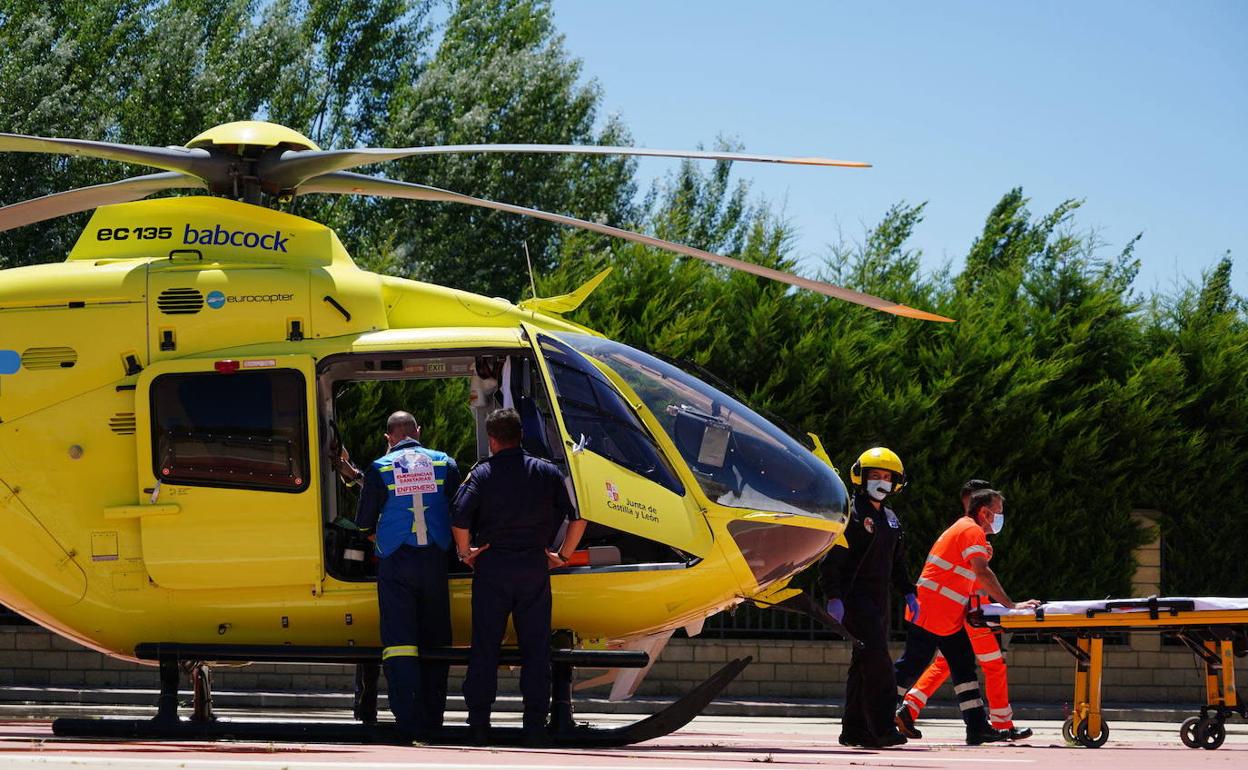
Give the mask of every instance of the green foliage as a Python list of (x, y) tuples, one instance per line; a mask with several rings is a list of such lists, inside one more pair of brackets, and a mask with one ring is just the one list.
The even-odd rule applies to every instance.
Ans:
[(1155, 300), (1146, 319), (1149, 354), (1169, 361), (1173, 379), (1181, 384), (1169, 405), (1173, 417), (1167, 458), (1155, 470), (1156, 477), (1147, 505), (1162, 512), (1163, 572), (1168, 587), (1199, 595), (1242, 595), (1248, 588), (1243, 569), (1244, 553), (1248, 552), (1248, 532), (1244, 527), (1248, 485), (1248, 308), (1243, 297), (1235, 297), (1229, 287), (1231, 261), (1228, 255), (1196, 286), (1189, 286), (1174, 297)]
[[(331, 147), (373, 137), (379, 121), (386, 120), (390, 95), (401, 78), (417, 73), (428, 31), (425, 18), (429, 0), (271, 0), (106, 0), (49, 4), (5, 2), (0, 17), (0, 131), (160, 145), (181, 145), (209, 127), (232, 120), (267, 119), (286, 124)], [(110, 181), (152, 170), (113, 163), (45, 155), (0, 155), (0, 203), (10, 203), (82, 186)], [(86, 220), (85, 213), (0, 234), (0, 267), (62, 259)], [(338, 212), (363, 208), (363, 202), (344, 201), (341, 205), (304, 205), (304, 210), (345, 228), (354, 220)]]
[[(616, 119), (607, 119), (601, 132), (594, 129), (600, 95), (596, 83), (580, 84), (581, 64), (569, 57), (553, 24), (548, 3), (537, 0), (463, 0), (456, 4), (437, 50), (420, 78), (401, 83), (394, 97), (392, 122), (380, 138), (387, 144), (569, 143), (582, 144), (629, 144), (627, 132)], [(539, 273), (553, 265), (562, 231), (554, 225), (533, 219), (449, 203), (416, 205), (391, 200), (380, 205), (380, 217), (405, 236), (399, 255), (404, 271), (412, 276), (493, 296), (517, 297), (528, 284), (524, 247), (526, 243)], [(388, 172), (398, 177), (480, 197), (619, 225), (628, 214), (634, 163), (620, 158), (537, 154), (463, 154), (412, 158), (389, 165)]]
[[(432, 25), (430, 9), (442, 7), (436, 0), (113, 0), (49, 4), (0, 0), (0, 131), (177, 146), (211, 126), (232, 120), (265, 119), (293, 127), (324, 147), (490, 143), (630, 143), (626, 129), (612, 117), (595, 130), (600, 93), (594, 82), (580, 83), (580, 64), (565, 51), (545, 0), (461, 0), (440, 30)], [(493, 295), (516, 297), (527, 283), (524, 248), (527, 243), (538, 271), (553, 265), (562, 233), (555, 225), (459, 205), (310, 196), (291, 202), (289, 211), (334, 226), (362, 265)], [(618, 157), (481, 154), (418, 158), (386, 166), (388, 175), (493, 199), (621, 225), (631, 216), (634, 163)], [(11, 153), (0, 156), (0, 205), (152, 171), (103, 161)], [(85, 213), (0, 234), (0, 268), (62, 259), (86, 221)]]
[[(1146, 309), (1130, 294), (1134, 242), (1112, 259), (1099, 259), (1093, 237), (1073, 230), (1074, 200), (1041, 217), (1032, 217), (1021, 190), (1013, 190), (993, 209), (962, 273), (920, 274), (918, 254), (905, 246), (924, 208), (900, 203), (858, 243), (834, 248), (823, 273), (833, 281), (957, 318), (956, 324), (936, 325), (897, 318), (632, 246), (614, 249), (617, 272), (574, 317), (620, 340), (709, 366), (754, 405), (820, 436), (843, 468), (865, 447), (882, 444), (900, 451), (914, 482), (895, 503), (908, 524), (911, 566), (917, 571), (929, 545), (959, 510), (955, 491), (967, 477), (987, 477), (1007, 492), (1007, 527), (999, 537), (997, 571), (1014, 595), (1068, 598), (1129, 595), (1133, 549), (1148, 538), (1130, 516), (1135, 508), (1160, 508), (1166, 548), (1166, 590), (1232, 594), (1248, 590), (1248, 575), (1235, 568), (1248, 548), (1248, 535), (1240, 526), (1248, 499), (1245, 440), (1248, 435), (1248, 340), (1242, 303), (1229, 292), (1229, 259), (1180, 298)], [(669, 182), (648, 217), (652, 229), (692, 235), (694, 223), (713, 223), (713, 243), (737, 257), (791, 269), (788, 227), (745, 199), (724, 194), (726, 167), (705, 175), (688, 166)], [(570, 257), (540, 288), (545, 293), (565, 292), (602, 265), (602, 257)]]
[(468, 407), (468, 380), (458, 379), (363, 381), (344, 383), (336, 393), (335, 404), (336, 424), (340, 441), (349, 451), (356, 465), (361, 466), (386, 452), (384, 435), (387, 418), (395, 411), (408, 411), (415, 417), (422, 430), (422, 443), (450, 454), (467, 470), (476, 461), (475, 426)]

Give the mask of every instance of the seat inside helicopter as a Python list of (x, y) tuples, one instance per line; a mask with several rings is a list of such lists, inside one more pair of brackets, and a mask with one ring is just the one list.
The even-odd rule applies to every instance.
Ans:
[[(524, 429), (523, 449), (556, 464), (567, 477), (569, 468), (541, 372), (529, 350), (479, 349), (428, 352), (389, 352), (346, 354), (325, 359), (318, 371), (318, 409), (325, 443), (323, 449), (323, 531), (326, 572), (336, 579), (350, 582), (375, 581), (377, 560), (371, 542), (353, 525), (360, 487), (347, 485), (330, 460), (345, 447), (354, 466), (364, 471), (373, 459), (385, 453), (384, 425), (389, 414), (398, 410), (411, 412), (421, 426), (421, 442), (453, 456), (463, 477), (489, 454), (484, 418), (497, 407), (513, 407), (520, 413)], [(549, 358), (566, 425), (592, 450), (625, 467), (680, 489), (679, 482), (660, 450), (618, 393), (584, 377), (573, 367)], [(693, 558), (670, 546), (591, 521), (581, 542), (582, 559), (568, 571), (591, 571), (685, 568)], [(453, 576), (468, 576), (469, 569), (448, 553), (449, 572)]]

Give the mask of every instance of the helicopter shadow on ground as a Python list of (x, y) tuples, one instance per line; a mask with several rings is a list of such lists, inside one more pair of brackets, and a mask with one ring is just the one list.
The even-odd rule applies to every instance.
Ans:
[(782, 748), (759, 746), (700, 744), (656, 744), (654, 745), (634, 745), (614, 750), (577, 751), (577, 756), (589, 757), (616, 758), (632, 753), (641, 756), (653, 753), (689, 752), (689, 759), (696, 759), (698, 753), (709, 751), (746, 755), (789, 755), (797, 757), (809, 755), (877, 756), (878, 752), (866, 752), (842, 747), (828, 748), (809, 747), (795, 748)]
[[(173, 742), (99, 739), (81, 740), (53, 736), (29, 723), (10, 723), (0, 723), (0, 756), (7, 756), (36, 753), (50, 755), (86, 750), (96, 753), (134, 752), (156, 754), (196, 752), (222, 754), (271, 754), (282, 749), (275, 744), (249, 744), (225, 742)], [(290, 744), (287, 749), (306, 755), (348, 755), (358, 753), (360, 746), (319, 746), (312, 744)]]

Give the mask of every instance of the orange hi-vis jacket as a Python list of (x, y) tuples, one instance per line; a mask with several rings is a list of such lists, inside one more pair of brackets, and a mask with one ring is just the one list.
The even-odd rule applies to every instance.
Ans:
[(938, 636), (949, 636), (963, 628), (968, 605), (975, 592), (976, 576), (970, 565), (970, 559), (975, 556), (989, 558), (988, 542), (982, 528), (971, 518), (963, 516), (937, 539), (928, 556), (917, 585), (917, 596), (920, 607), (917, 625)]

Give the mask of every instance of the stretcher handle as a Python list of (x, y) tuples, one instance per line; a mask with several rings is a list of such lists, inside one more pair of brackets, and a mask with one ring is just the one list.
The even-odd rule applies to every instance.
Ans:
[(1116, 609), (1126, 609), (1147, 608), (1151, 620), (1159, 619), (1161, 609), (1167, 610), (1172, 617), (1177, 615), (1181, 612), (1190, 612), (1195, 610), (1195, 601), (1188, 599), (1159, 599), (1155, 594), (1145, 599), (1130, 599), (1105, 602), (1104, 609), (1089, 609), (1085, 612), (1088, 618), (1094, 618), (1096, 614), (1111, 612)]

